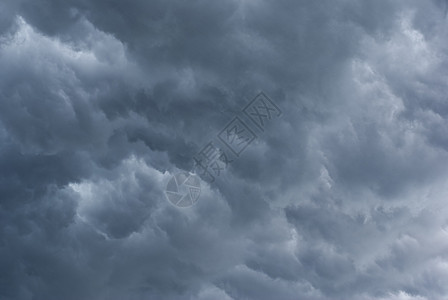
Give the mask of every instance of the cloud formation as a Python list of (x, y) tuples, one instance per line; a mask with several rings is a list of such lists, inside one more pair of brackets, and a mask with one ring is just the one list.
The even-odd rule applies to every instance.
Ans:
[[(448, 298), (448, 134), (448, 54), (446, 1), (386, 0), (359, 2), (342, 0), (306, 1), (281, 0), (171, 1), (5, 0), (0, 3), (0, 268), (0, 299), (196, 299), (423, 300), (442, 300)], [(175, 173), (193, 169), (193, 156), (222, 130), (234, 116), (240, 116), (258, 137), (212, 184), (203, 179), (200, 202), (189, 208), (179, 209), (165, 200), (164, 187)], [(282, 109), (282, 116), (271, 121), (262, 133), (240, 111), (262, 90)]]

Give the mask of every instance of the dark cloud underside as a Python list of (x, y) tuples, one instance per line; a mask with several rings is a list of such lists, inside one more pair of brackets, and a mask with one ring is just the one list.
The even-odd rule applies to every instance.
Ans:
[[(0, 299), (70, 300), (91, 299), (193, 299), (208, 300), (267, 299), (448, 300), (448, 99), (448, 61), (447, 2), (443, 0), (314, 1), (280, 0), (179, 1), (57, 0), (3, 0), (0, 4)], [(258, 137), (211, 185), (203, 180), (200, 200), (193, 207), (180, 209), (168, 203), (163, 192), (168, 181), (176, 172), (192, 170), (194, 155), (223, 129), (236, 115), (244, 119)], [(261, 131), (240, 112), (262, 90), (283, 112)]]

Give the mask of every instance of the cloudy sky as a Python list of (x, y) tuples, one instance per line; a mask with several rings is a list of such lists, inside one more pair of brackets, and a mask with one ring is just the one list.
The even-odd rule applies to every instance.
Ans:
[[(0, 299), (69, 300), (240, 300), (337, 300), (447, 300), (448, 292), (448, 3), (444, 0), (222, 0), (0, 0)], [(172, 176), (193, 170), (195, 156), (211, 141), (231, 159), (213, 182), (200, 173), (201, 194), (195, 206), (180, 209), (168, 201), (164, 190)], [(222, 141), (226, 127), (236, 116), (256, 137), (237, 157)], [(243, 110), (262, 91), (282, 112), (265, 118), (262, 129)]]

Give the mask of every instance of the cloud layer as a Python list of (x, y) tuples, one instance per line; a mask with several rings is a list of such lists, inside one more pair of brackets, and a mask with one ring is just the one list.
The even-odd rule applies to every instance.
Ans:
[[(0, 9), (0, 299), (201, 299), (418, 300), (442, 300), (448, 298), (448, 100), (448, 78), (447, 1), (387, 0), (359, 2), (343, 0), (306, 1), (280, 0), (173, 1), (3, 0)], [(236, 116), (242, 118), (258, 137), (212, 184), (203, 179), (200, 201), (192, 207), (180, 209), (168, 203), (163, 192), (169, 179), (178, 172), (192, 170), (194, 156)], [(261, 90), (282, 109), (282, 117), (271, 120), (262, 132), (240, 112)]]

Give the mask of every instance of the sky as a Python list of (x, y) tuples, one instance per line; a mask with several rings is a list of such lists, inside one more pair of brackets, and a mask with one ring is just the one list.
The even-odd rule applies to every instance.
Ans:
[[(448, 294), (448, 3), (444, 0), (215, 0), (0, 0), (0, 299), (67, 300), (388, 300), (447, 300)], [(187, 176), (195, 189), (194, 204), (177, 205), (166, 195), (173, 185), (188, 194)], [(198, 169), (197, 156), (212, 148), (216, 165)]]

